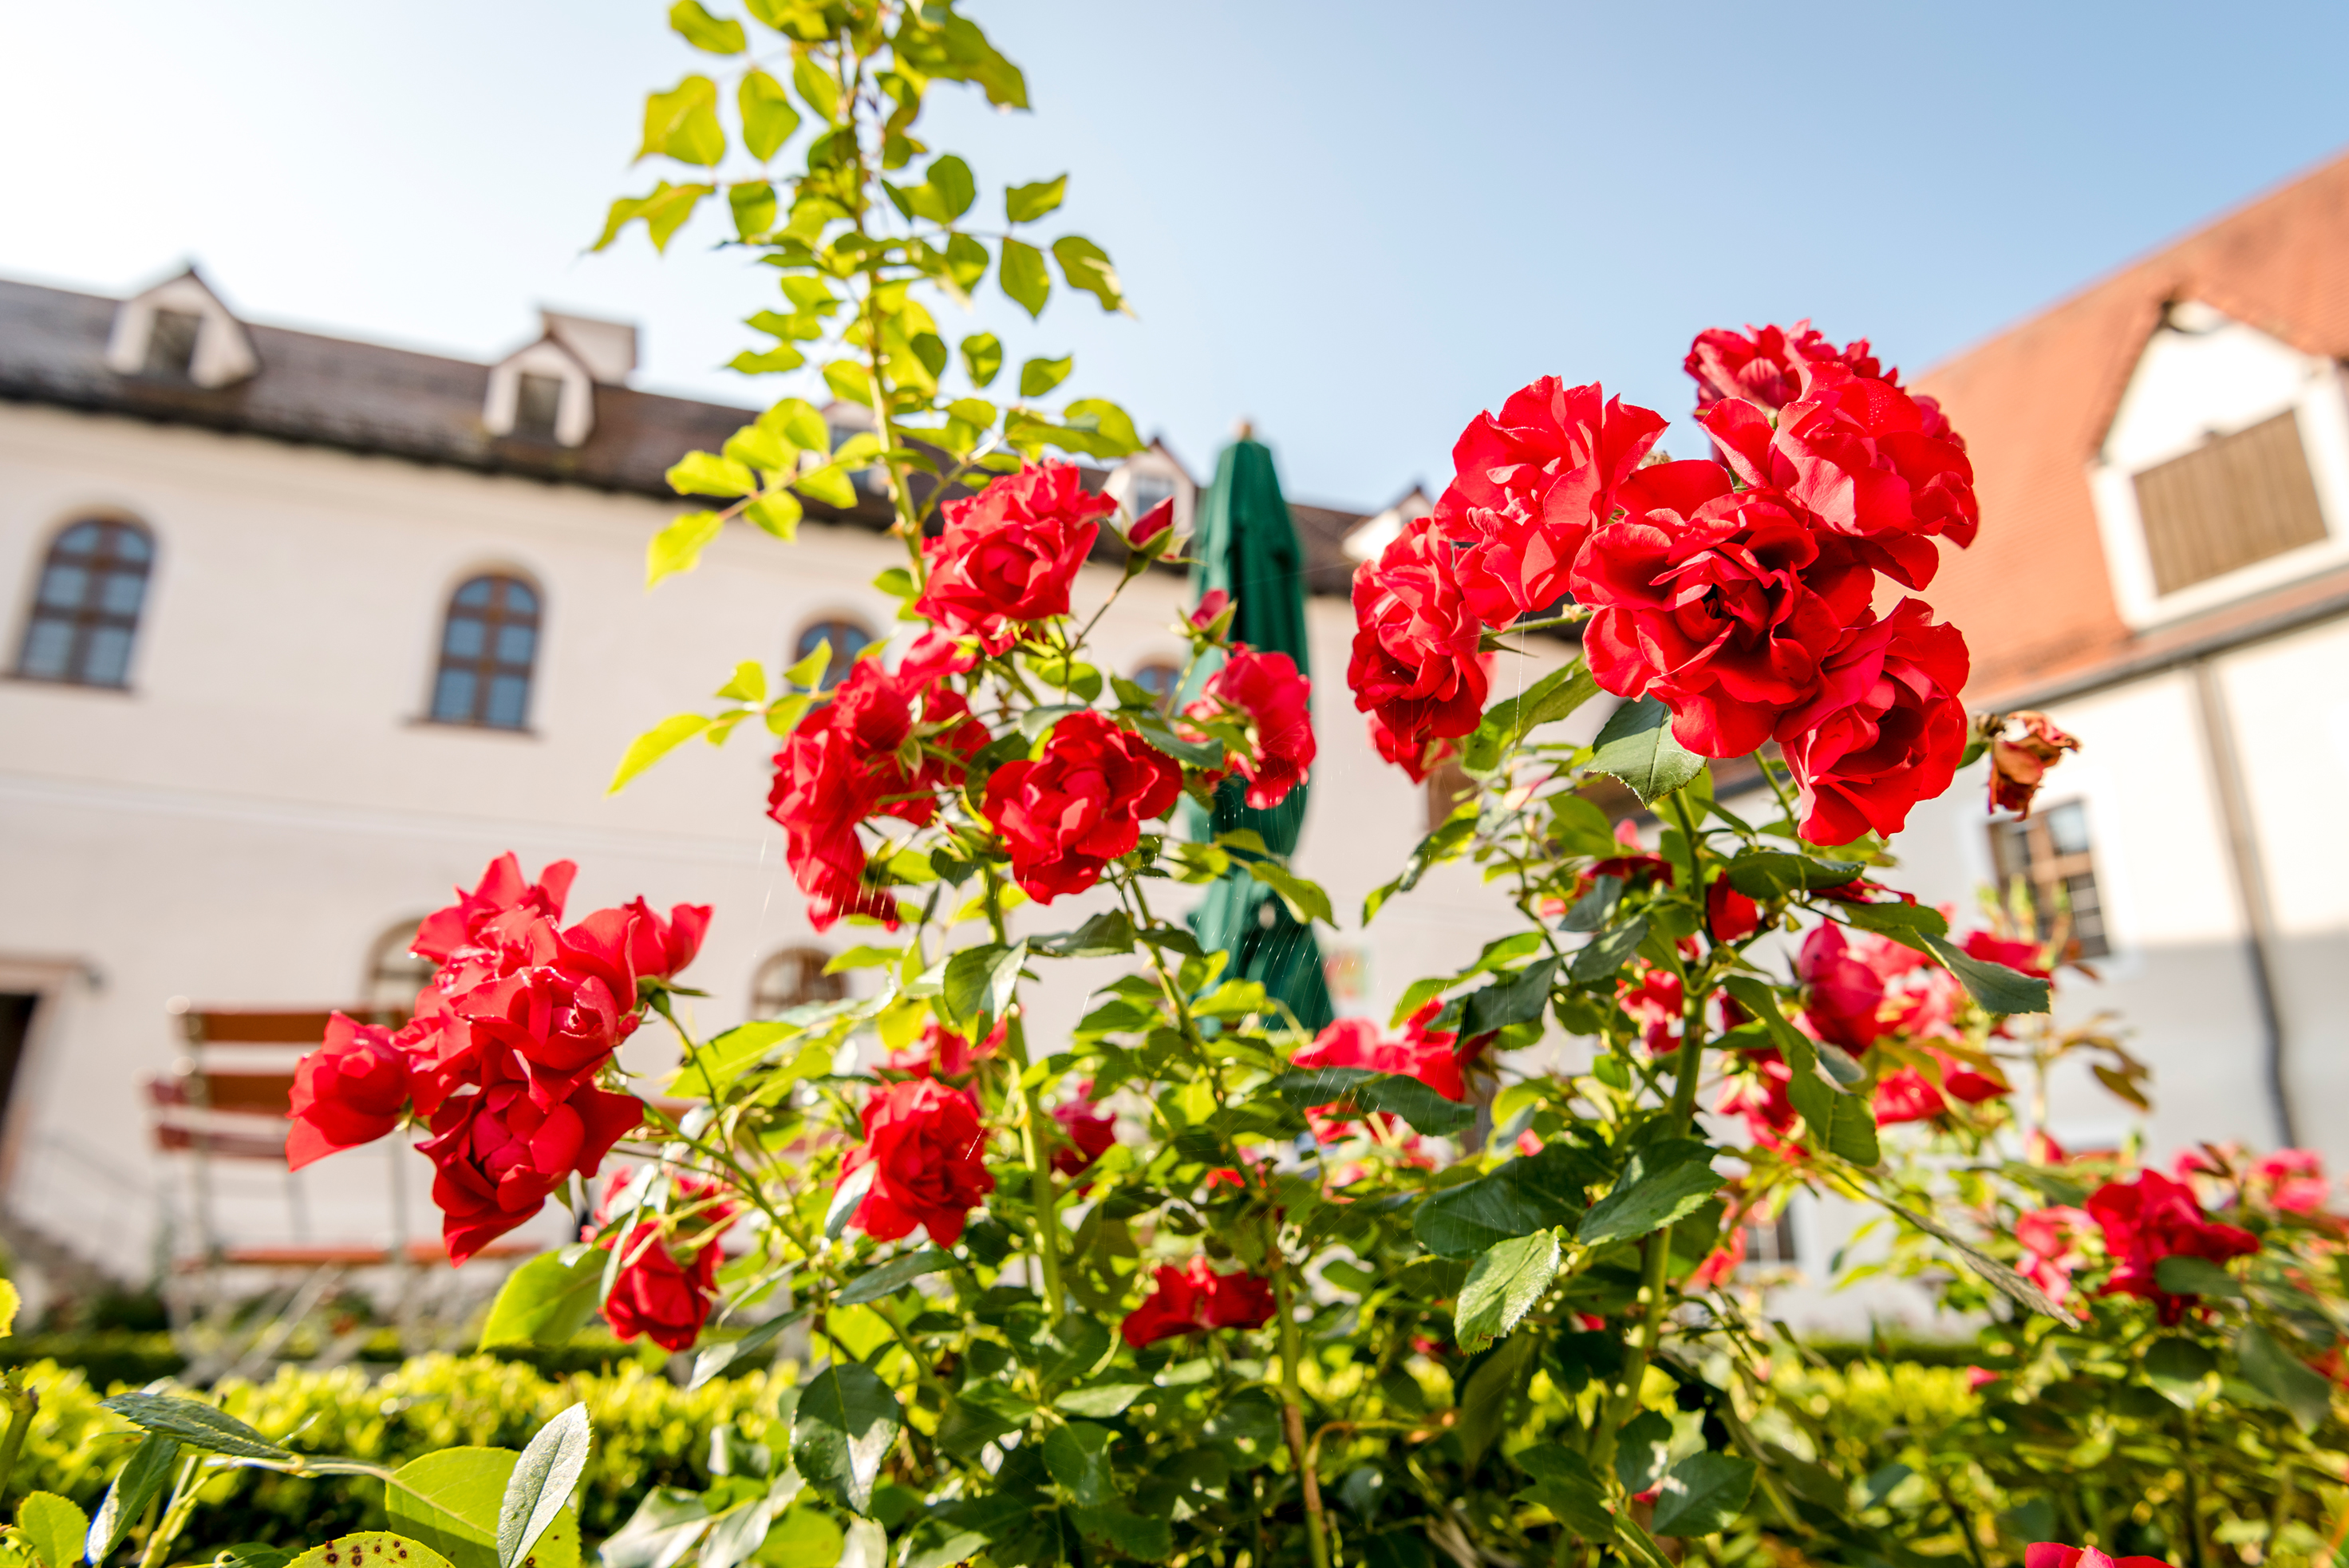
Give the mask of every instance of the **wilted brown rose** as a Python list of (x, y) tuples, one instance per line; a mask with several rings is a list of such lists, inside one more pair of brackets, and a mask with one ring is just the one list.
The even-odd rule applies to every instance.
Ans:
[(1992, 810), (2011, 810), (2026, 818), (2046, 771), (2060, 761), (2064, 753), (2081, 749), (2079, 741), (2057, 728), (2044, 712), (2023, 711), (1986, 720), (1992, 762), (1990, 805)]

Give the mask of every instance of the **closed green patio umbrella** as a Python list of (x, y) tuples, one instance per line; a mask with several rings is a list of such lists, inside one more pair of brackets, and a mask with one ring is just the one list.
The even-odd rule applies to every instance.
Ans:
[[(1268, 452), (1243, 425), (1239, 438), (1221, 452), (1212, 485), (1201, 498), (1190, 552), (1196, 562), (1193, 587), (1199, 597), (1221, 588), (1236, 606), (1230, 637), (1259, 650), (1287, 653), (1301, 673), (1310, 674), (1304, 601), (1303, 554)], [(1230, 952), (1225, 977), (1257, 980), (1306, 1027), (1318, 1033), (1334, 1017), (1316, 939), (1271, 889), (1237, 867), (1211, 886), (1191, 922), (1203, 948)], [(1307, 805), (1308, 787), (1300, 784), (1270, 811), (1246, 806), (1243, 782), (1235, 777), (1220, 786), (1211, 824), (1196, 806), (1185, 808), (1195, 838), (1241, 829), (1254, 830), (1272, 851), (1286, 857), (1297, 847)], [(1214, 667), (1204, 661), (1184, 696), (1193, 696)]]

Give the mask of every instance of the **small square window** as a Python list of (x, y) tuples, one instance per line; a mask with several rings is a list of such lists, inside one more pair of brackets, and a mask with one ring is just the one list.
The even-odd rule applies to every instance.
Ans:
[(190, 380), (202, 318), (196, 313), (158, 308), (151, 319), (143, 374), (158, 379), (183, 381)]
[(562, 378), (524, 372), (519, 378), (512, 434), (519, 439), (544, 441), (555, 441), (564, 386)]
[(1743, 1228), (1747, 1251), (1740, 1272), (1754, 1272), (1795, 1267), (1799, 1262), (1790, 1206), (1783, 1206), (1774, 1219), (1751, 1220)]
[(2025, 886), (2041, 938), (2051, 937), (2066, 919), (2072, 940), (2069, 955), (2082, 960), (2106, 956), (2111, 951), (2094, 867), (2088, 820), (2084, 803), (2076, 800), (2044, 808), (2030, 818), (1994, 823), (1990, 827), (1993, 857), (2002, 894), (2019, 880)]

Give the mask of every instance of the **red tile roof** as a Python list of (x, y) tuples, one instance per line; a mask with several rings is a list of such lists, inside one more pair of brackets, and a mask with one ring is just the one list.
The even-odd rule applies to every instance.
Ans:
[(2086, 474), (2130, 373), (2168, 300), (2195, 297), (2307, 352), (2349, 358), (2349, 156), (2341, 157), (1919, 377), (1915, 387), (1940, 399), (1969, 444), (1984, 524), (1971, 551), (1950, 551), (1927, 596), (1944, 618), (1965, 629), (1974, 659), (1969, 703), (1994, 707), (2003, 696), (2092, 677), (2226, 624), (2254, 622), (2271, 599), (2305, 594), (2305, 584), (2155, 634), (2135, 635), (2122, 623), (2113, 599)]

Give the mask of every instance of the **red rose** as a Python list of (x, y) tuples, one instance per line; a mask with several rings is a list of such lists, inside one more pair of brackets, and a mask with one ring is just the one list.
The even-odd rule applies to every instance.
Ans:
[(1760, 928), (1759, 909), (1754, 900), (1737, 890), (1726, 875), (1720, 876), (1708, 887), (1706, 899), (1706, 923), (1709, 939), (1717, 945), (1741, 940), (1755, 933)]
[(1079, 469), (1068, 463), (1044, 462), (995, 480), (976, 496), (946, 504), (944, 532), (924, 543), (928, 578), (912, 609), (955, 635), (977, 636), (993, 653), (1008, 649), (1019, 634), (1009, 625), (1068, 613), (1071, 583), (1099, 535), (1099, 519), (1115, 512), (1114, 500), (1085, 492)]
[(368, 1143), (389, 1133), (397, 1125), (411, 1094), (409, 1055), (388, 1029), (359, 1023), (338, 1012), (331, 1013), (321, 1047), (305, 1055), (296, 1065), (291, 1094), (291, 1128), (286, 1144), (287, 1168), (296, 1170), (331, 1153)]
[(964, 1094), (919, 1077), (874, 1090), (863, 1109), (864, 1142), (851, 1151), (843, 1166), (842, 1179), (870, 1165), (874, 1171), (870, 1185), (851, 1222), (878, 1241), (898, 1240), (921, 1226), (936, 1245), (950, 1246), (960, 1239), (969, 1212), (996, 1185), (984, 1165), (985, 1134), (973, 1104)]
[(2130, 1183), (2108, 1182), (2090, 1197), (2085, 1207), (2103, 1232), (2106, 1249), (2116, 1266), (2101, 1293), (2131, 1295), (2155, 1302), (2163, 1325), (2176, 1325), (2194, 1298), (2163, 1292), (2157, 1282), (2157, 1266), (2162, 1258), (2177, 1255), (2200, 1258), (2218, 1265), (2261, 1250), (2257, 1238), (2238, 1227), (2208, 1220), (2190, 1187), (2147, 1170)]
[(1871, 830), (1889, 837), (1900, 830), (1916, 802), (1938, 795), (1948, 787), (1964, 747), (1969, 722), (1956, 693), (1965, 685), (1970, 664), (1963, 639), (1953, 626), (1930, 624), (1928, 607), (1921, 601), (1904, 598), (1889, 616), (1852, 631), (1829, 655), (1820, 672), (1820, 695), (1809, 706), (1780, 720), (1784, 756), (1797, 785), (1801, 836), (1816, 844), (1850, 843)]
[(1865, 338), (1839, 350), (1805, 319), (1790, 329), (1768, 326), (1738, 333), (1721, 327), (1700, 332), (1684, 361), (1684, 370), (1699, 383), (1698, 406), (1701, 410), (1723, 399), (1742, 399), (1773, 413), (1803, 394), (1811, 367), (1831, 365), (1899, 387), (1898, 374), (1882, 372)]
[(964, 1035), (931, 1019), (912, 1048), (903, 1052), (892, 1052), (885, 1064), (891, 1071), (945, 1081), (957, 1081), (968, 1076), (979, 1060), (993, 1057), (1007, 1040), (1007, 1024), (999, 1020), (982, 1044), (975, 1049)]
[(666, 981), (688, 965), (698, 952), (713, 912), (709, 906), (677, 905), (665, 922), (640, 898), (625, 907), (597, 910), (561, 934), (555, 965), (573, 978), (599, 978), (615, 998), (634, 1006), (639, 980)]
[(1233, 711), (1248, 722), (1254, 742), (1249, 755), (1237, 763), (1239, 773), (1249, 782), (1245, 802), (1256, 809), (1270, 809), (1306, 779), (1318, 751), (1309, 713), (1310, 683), (1285, 652), (1260, 652), (1237, 644), (1224, 665), (1206, 680), (1201, 698), (1185, 707), (1191, 718), (1209, 721)]
[(1653, 693), (1672, 711), (1674, 735), (1691, 750), (1716, 758), (1748, 754), (1772, 737), (1785, 713), (1817, 699), (1824, 662), (1847, 628), (1865, 620), (1874, 579), (1846, 543), (1816, 532), (1808, 518), (1774, 491), (1733, 491), (1728, 474), (1713, 462), (1658, 464), (1622, 487), (1627, 516), (1594, 532), (1573, 577), (1578, 600), (1599, 607), (1585, 636), (1590, 671), (1601, 688), (1626, 697)]
[(1814, 1035), (1856, 1054), (1870, 1048), (1882, 1032), (1880, 1018), (1886, 1000), (1886, 976), (1867, 961), (1843, 928), (1827, 922), (1814, 929), (1806, 937), (1796, 958), (1795, 976), (1808, 992), (1801, 1017)]
[(1971, 463), (1939, 410), (1881, 380), (1854, 375), (1838, 366), (1815, 369), (1803, 397), (1780, 411), (1775, 423), (1756, 406), (1735, 398), (1716, 402), (1699, 416), (1724, 459), (1747, 486), (1777, 489), (1820, 520), (1820, 526), (1853, 540), (1863, 559), (1914, 589), (1927, 586), (1939, 566), (1933, 536), (1945, 535), (1961, 547), (1971, 543), (1980, 521)]
[(1455, 552), (1431, 517), (1412, 522), (1375, 561), (1362, 564), (1353, 577), (1352, 597), (1357, 627), (1347, 679), (1358, 710), (1374, 713), (1393, 740), (1393, 756), (1434, 739), (1454, 739), (1473, 732), (1481, 720), (1489, 681), (1479, 643), (1483, 628), (1455, 577)]
[(1987, 930), (1975, 930), (1966, 937), (1963, 946), (1969, 956), (1987, 961), (1999, 963), (2036, 978), (2050, 979), (2053, 971), (2044, 961), (2044, 946), (2039, 943), (2001, 938)]
[(1407, 1019), (1404, 1037), (1399, 1041), (1386, 1040), (1373, 1021), (1361, 1018), (1340, 1019), (1326, 1028), (1309, 1044), (1296, 1053), (1291, 1064), (1298, 1069), (1355, 1068), (1416, 1078), (1450, 1101), (1464, 1103), (1468, 1097), (1454, 1032), (1432, 1030), (1427, 1026), (1442, 1012), (1442, 1002), (1429, 1002)]
[(1684, 989), (1680, 978), (1669, 971), (1642, 962), (1633, 980), (1618, 981), (1618, 1002), (1629, 1017), (1641, 1029), (1644, 1046), (1651, 1055), (1666, 1054), (1679, 1048), (1684, 1016)]
[(1269, 1282), (1248, 1273), (1219, 1274), (1211, 1269), (1205, 1256), (1195, 1256), (1184, 1269), (1164, 1264), (1154, 1271), (1154, 1292), (1123, 1320), (1121, 1332), (1129, 1346), (1138, 1349), (1174, 1336), (1227, 1328), (1254, 1329), (1272, 1320), (1276, 1300)]
[[(734, 1210), (731, 1205), (720, 1204), (694, 1216), (692, 1238), (661, 1238), (658, 1221), (647, 1220), (636, 1226), (619, 1244), (623, 1262), (602, 1310), (616, 1336), (624, 1343), (644, 1334), (672, 1353), (690, 1348), (707, 1321), (717, 1293), (716, 1276), (722, 1260), (717, 1239), (731, 1222)], [(679, 1203), (698, 1203), (718, 1192), (714, 1184), (682, 1174), (676, 1179), (675, 1192)], [(611, 1198), (620, 1186), (616, 1177), (585, 1238), (591, 1238), (608, 1220)], [(690, 1260), (680, 1264), (676, 1253), (682, 1246)], [(610, 1251), (614, 1240), (607, 1237), (598, 1244)]]
[(1951, 1097), (1967, 1104), (1977, 1104), (2009, 1092), (2009, 1085), (1999, 1079), (1971, 1069), (1948, 1053), (1927, 1047), (1941, 1071), (1938, 1087), (1916, 1068), (1903, 1067), (1883, 1076), (1878, 1083), (1873, 1103), (1876, 1123), (1880, 1127), (1930, 1118), (1947, 1113)]
[(1040, 758), (1006, 763), (988, 776), (984, 813), (1006, 843), (1017, 882), (1040, 903), (1093, 887), (1109, 862), (1134, 850), (1142, 824), (1170, 809), (1181, 792), (1181, 769), (1169, 758), (1097, 711), (1088, 710), (1064, 717), (1053, 725)]
[(2023, 1251), (2016, 1269), (2059, 1303), (2070, 1296), (2072, 1272), (2087, 1260), (2078, 1242), (2092, 1226), (2091, 1216), (2077, 1208), (2050, 1206), (2019, 1216), (2013, 1231)]
[(459, 903), (433, 913), (421, 922), (411, 950), (438, 963), (446, 962), (460, 948), (482, 945), (487, 929), (503, 916), (515, 912), (549, 920), (560, 920), (564, 899), (577, 867), (568, 859), (549, 863), (535, 884), (524, 882), (517, 857), (510, 851), (492, 862), (477, 888), (470, 894), (459, 888)]
[(2026, 818), (2046, 771), (2061, 761), (2064, 752), (2080, 750), (2080, 742), (2056, 727), (2044, 712), (2023, 711), (1992, 719), (1990, 801), (1992, 810), (2008, 810)]
[(1073, 1177), (1082, 1174), (1115, 1144), (1115, 1118), (1101, 1110), (1090, 1098), (1092, 1085), (1090, 1080), (1081, 1085), (1076, 1097), (1055, 1106), (1050, 1113), (1070, 1144), (1053, 1152), (1052, 1168), (1064, 1176)]
[(1130, 545), (1139, 548), (1172, 527), (1174, 517), (1174, 502), (1172, 496), (1161, 501), (1134, 521), (1126, 536)]
[(1216, 588), (1205, 593), (1188, 618), (1191, 624), (1201, 631), (1210, 631), (1231, 606), (1231, 597), (1225, 589)]
[(591, 977), (575, 982), (555, 968), (533, 969), (472, 992), (458, 1001), (457, 1011), (466, 1019), (476, 1050), (508, 1050), (520, 1058), (530, 1079), (532, 1097), (542, 1106), (552, 1106), (600, 1067), (637, 1026), (638, 1015), (624, 1010), (601, 980)]
[(1451, 740), (1437, 740), (1423, 736), (1407, 742), (1388, 730), (1383, 714), (1374, 711), (1368, 715), (1367, 727), (1373, 744), (1384, 760), (1403, 769), (1414, 784), (1423, 784), (1431, 773), (1458, 754), (1458, 748)]
[(2127, 1556), (2115, 1559), (2092, 1547), (2075, 1547), (2054, 1542), (2030, 1544), (2026, 1549), (2024, 1568), (2171, 1568), (2166, 1559), (2143, 1556)]
[(1793, 1074), (1775, 1047), (1741, 1054), (1753, 1069), (1752, 1075), (1728, 1077), (1715, 1104), (1717, 1113), (1744, 1118), (1756, 1144), (1777, 1149), (1791, 1133), (1798, 1116), (1788, 1094)]
[(444, 1241), (451, 1263), (461, 1263), (492, 1240), (527, 1222), (571, 1173), (592, 1178), (614, 1144), (640, 1123), (644, 1106), (638, 1099), (582, 1084), (565, 1101), (543, 1108), (532, 1102), (521, 1083), (500, 1081), (475, 1094), (448, 1099), (431, 1120), (434, 1137), (419, 1147), (437, 1167), (431, 1199), (443, 1212)]
[(1608, 522), (1615, 507), (1615, 491), (1637, 468), (1669, 422), (1654, 411), (1607, 399), (1598, 383), (1569, 389), (1547, 376), (1510, 395), (1498, 416), (1484, 412), (1464, 430), (1454, 449), (1455, 476), (1433, 511), (1445, 535), (1464, 545), (1457, 574), (1469, 603), (1486, 623), (1500, 627), (1554, 603), (1568, 591), (1569, 574), (1590, 530)]

